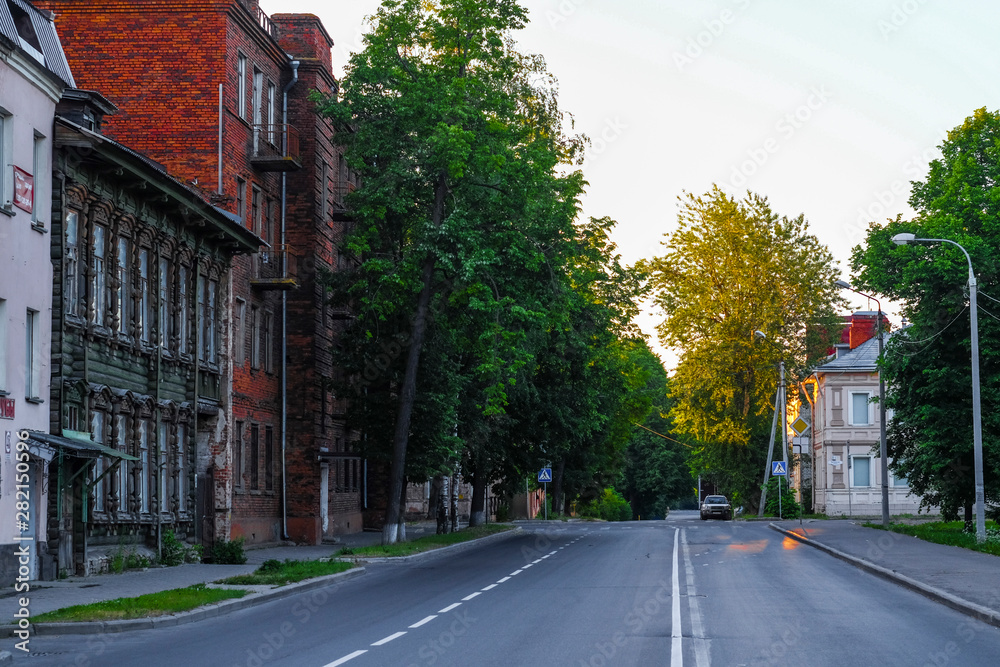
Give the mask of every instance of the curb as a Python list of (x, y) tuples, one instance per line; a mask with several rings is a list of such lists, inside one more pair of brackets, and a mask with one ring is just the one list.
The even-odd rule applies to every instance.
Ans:
[(773, 529), (791, 538), (825, 552), (874, 575), (893, 582), (962, 613), (971, 616), (984, 623), (1000, 628), (1000, 612), (987, 608), (921, 582), (889, 569), (851, 555), (783, 528), (772, 522), (768, 525)]
[(480, 538), (406, 556), (386, 557), (359, 557), (341, 556), (337, 560), (356, 563), (408, 563), (420, 560), (426, 560), (436, 556), (459, 553), (482, 545), (504, 540), (526, 532), (518, 526), (510, 530), (497, 533)]
[[(111, 621), (52, 623), (31, 624), (30, 631), (32, 635), (51, 635), (106, 634), (156, 628), (172, 627), (219, 616), (232, 612), (248, 608), (358, 577), (365, 573), (363, 566), (344, 572), (311, 579), (282, 587), (266, 593), (254, 594), (181, 613), (158, 617)], [(0, 637), (4, 638), (13, 637), (17, 627), (12, 625), (0, 626)]]

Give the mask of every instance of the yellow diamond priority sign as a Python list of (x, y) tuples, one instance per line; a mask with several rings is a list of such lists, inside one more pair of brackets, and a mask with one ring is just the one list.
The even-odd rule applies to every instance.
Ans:
[(790, 425), (796, 434), (796, 435), (800, 435), (804, 432), (809, 428), (809, 423), (800, 416)]

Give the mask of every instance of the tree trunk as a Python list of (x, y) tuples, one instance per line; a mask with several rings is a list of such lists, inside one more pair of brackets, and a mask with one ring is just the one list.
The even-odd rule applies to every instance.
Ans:
[(552, 501), (550, 504), (552, 513), (560, 512), (561, 504), (561, 498), (563, 494), (563, 479), (565, 467), (565, 460), (563, 459), (556, 464), (552, 477), (551, 490), (551, 496)]
[(432, 480), (428, 496), (428, 505), (427, 520), (434, 520), (437, 515), (439, 503), (439, 498), (443, 481), (443, 476), (437, 474)]
[(441, 483), (439, 487), (439, 494), (437, 506), (437, 534), (446, 534), (448, 531), (448, 520), (447, 516), (448, 498), (448, 478), (441, 475)]
[[(399, 503), (404, 490), (405, 458), (411, 419), (415, 396), (418, 364), (426, 330), (429, 305), (433, 289), (433, 275), (436, 262), (433, 252), (429, 252), (422, 265), (422, 284), (413, 323), (413, 330), (410, 339), (404, 378), (400, 392), (393, 442), (393, 451), (391, 460), (389, 498), (386, 521), (383, 528), (382, 545), (397, 543), (399, 537), (399, 524), (404, 513)], [(443, 170), (439, 175), (435, 191), (435, 202), (431, 221), (437, 229), (441, 227), (444, 213), (444, 203), (447, 187), (446, 174)]]
[(482, 525), (486, 522), (486, 515), (485, 508), (486, 502), (487, 476), (478, 469), (473, 472), (472, 481), (472, 494), (469, 525), (470, 527)]
[(975, 532), (975, 522), (973, 516), (973, 505), (971, 501), (967, 501), (964, 505), (964, 529), (968, 532)]

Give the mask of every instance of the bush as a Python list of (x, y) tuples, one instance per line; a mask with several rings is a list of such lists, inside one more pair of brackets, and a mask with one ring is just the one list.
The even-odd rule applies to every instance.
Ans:
[(581, 516), (592, 518), (598, 518), (608, 521), (627, 521), (632, 519), (632, 509), (630, 505), (616, 490), (610, 489), (604, 489), (599, 497), (582, 505), (580, 509)]
[[(780, 517), (784, 519), (798, 519), (801, 513), (801, 508), (799, 504), (795, 499), (794, 490), (789, 487), (786, 480), (781, 480), (781, 487), (780, 510)], [(767, 516), (779, 517), (778, 477), (772, 475), (767, 482), (767, 495), (764, 514)]]
[(172, 530), (168, 530), (162, 535), (160, 558), (161, 563), (168, 566), (176, 566), (184, 563), (186, 558), (187, 548), (180, 540), (178, 540)]
[(244, 548), (244, 537), (240, 537), (233, 540), (217, 540), (214, 545), (212, 551), (212, 562), (218, 564), (244, 564), (248, 560)]

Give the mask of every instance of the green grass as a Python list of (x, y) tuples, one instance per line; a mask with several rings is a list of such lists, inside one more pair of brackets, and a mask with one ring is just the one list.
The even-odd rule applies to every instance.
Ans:
[(373, 557), (398, 557), (416, 554), (510, 530), (514, 527), (508, 524), (488, 524), (451, 533), (436, 535), (429, 535), (410, 541), (389, 545), (377, 545), (365, 547), (346, 547), (337, 552), (336, 556)]
[[(934, 521), (917, 524), (909, 524), (891, 523), (888, 530), (913, 536), (934, 543), (965, 548), (990, 554), (1000, 556), (1000, 526), (994, 521), (986, 521), (987, 535), (987, 541), (981, 544), (977, 543), (975, 533), (964, 532), (964, 521)], [(863, 525), (868, 527), (882, 529), (881, 524), (869, 522)]]
[(85, 605), (77, 605), (44, 613), (33, 618), (35, 623), (104, 621), (153, 617), (187, 611), (205, 605), (228, 599), (241, 598), (248, 592), (243, 590), (231, 590), (209, 589), (203, 583), (186, 588), (176, 589), (130, 598), (121, 598)]
[(285, 560), (283, 563), (275, 560), (268, 560), (251, 574), (230, 577), (216, 582), (221, 584), (242, 585), (283, 585), (308, 579), (342, 572), (355, 567), (351, 563), (332, 561), (301, 561)]

